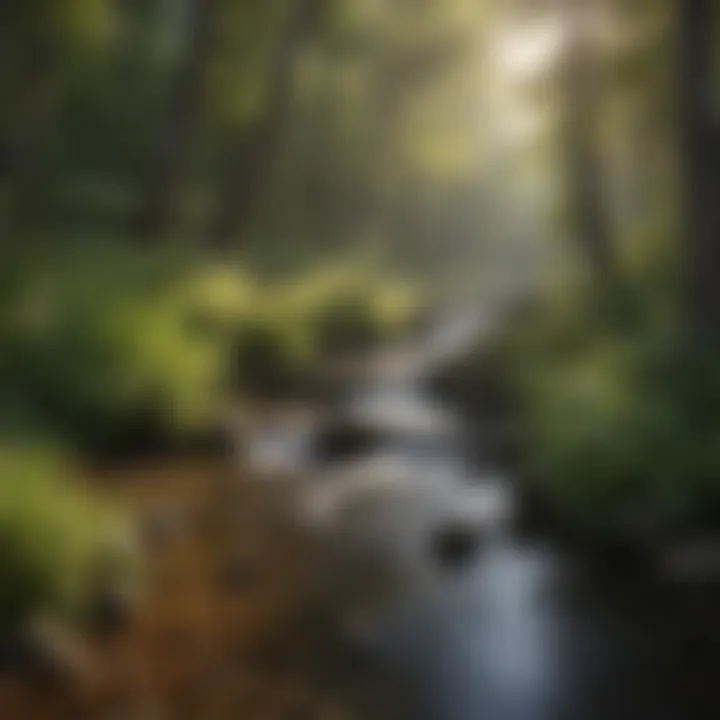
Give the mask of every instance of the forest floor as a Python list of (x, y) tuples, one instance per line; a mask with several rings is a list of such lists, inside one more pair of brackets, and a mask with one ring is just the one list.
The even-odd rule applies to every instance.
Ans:
[[(297, 477), (257, 479), (227, 458), (216, 462), (170, 461), (147, 467), (124, 468), (89, 478), (93, 489), (127, 510), (141, 528), (148, 561), (143, 596), (130, 620), (113, 633), (55, 634), (51, 641), (52, 672), (12, 678), (0, 676), (0, 719), (5, 720), (348, 720), (403, 717), (396, 688), (385, 688), (377, 670), (339, 639), (335, 623), (337, 598), (328, 597), (322, 582), (327, 557), (296, 521)], [(338, 369), (336, 381), (350, 387), (360, 374), (375, 378), (416, 377), (465, 348), (479, 330), (474, 314), (460, 313), (418, 342), (384, 349), (375, 356)]]
[(60, 676), (0, 680), (0, 717), (6, 720), (137, 720), (223, 720), (233, 718), (260, 720), (350, 720), (357, 717), (381, 718), (380, 708), (359, 708), (358, 698), (378, 697), (378, 693), (357, 692), (364, 678), (357, 661), (335, 642), (327, 611), (314, 589), (319, 555), (290, 519), (294, 483), (277, 479), (261, 481), (238, 478), (238, 472), (222, 464), (188, 463), (119, 473), (94, 480), (96, 484), (145, 524), (149, 554), (147, 593), (132, 621), (118, 633), (67, 638), (58, 642)]

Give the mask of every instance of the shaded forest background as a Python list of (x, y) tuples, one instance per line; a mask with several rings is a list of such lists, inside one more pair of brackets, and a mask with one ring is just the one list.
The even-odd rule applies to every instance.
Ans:
[[(492, 247), (503, 246), (513, 274), (547, 253), (547, 236), (571, 233), (560, 206), (585, 224), (584, 234), (599, 236), (587, 248), (599, 266), (612, 262), (611, 251), (590, 249), (610, 242), (598, 238), (656, 221), (670, 194), (668, 131), (672, 118), (671, 6), (667, 3), (569, 3), (567, 12), (558, 4), (435, 2), (356, 3), (196, 0), (181, 2), (80, 1), (24, 4), (3, 21), (3, 177), (5, 235), (16, 240), (54, 236), (56, 244), (101, 238), (148, 244), (182, 240), (212, 250), (253, 249), (253, 258), (318, 256), (366, 244), (427, 269), (438, 260), (473, 258), (476, 272), (493, 264)], [(591, 209), (593, 194), (602, 195), (602, 208)], [(568, 185), (577, 196), (565, 203)]]
[[(405, 334), (427, 308), (459, 301), (500, 315), (525, 303), (527, 312), (471, 363), (473, 373), (487, 370), (514, 398), (524, 469), (565, 515), (594, 532), (652, 537), (672, 529), (717, 525), (720, 511), (717, 345), (720, 337), (720, 250), (717, 13), (712, 0), (559, 0), (540, 2), (466, 0), (20, 0), (4, 3), (0, 15), (0, 422), (2, 430), (0, 525), (12, 540), (1, 546), (0, 585), (17, 589), (0, 611), (10, 627), (42, 605), (65, 605), (68, 573), (85, 577), (101, 532), (85, 504), (60, 503), (57, 479), (73, 475), (57, 457), (96, 458), (181, 445), (215, 427), (230, 405), (315, 390), (326, 362)], [(52, 517), (51, 541), (36, 553), (36, 526)], [(70, 530), (87, 528), (80, 540)]]

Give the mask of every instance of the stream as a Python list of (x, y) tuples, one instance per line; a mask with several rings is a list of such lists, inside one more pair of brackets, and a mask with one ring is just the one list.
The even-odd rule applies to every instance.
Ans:
[[(391, 602), (373, 615), (373, 636), (366, 649), (367, 661), (391, 683), (407, 717), (416, 720), (686, 720), (720, 717), (720, 608), (717, 595), (690, 587), (658, 587), (608, 576), (541, 538), (523, 538), (512, 523), (517, 510), (511, 484), (499, 468), (492, 468), (463, 423), (456, 409), (435, 399), (424, 386), (427, 366), (421, 358), (442, 356), (462, 345), (463, 331), (461, 326), (431, 338), (427, 347), (376, 364), (371, 374), (349, 390), (342, 404), (350, 414), (382, 429), (375, 455), (392, 459), (407, 481), (401, 494), (376, 489), (371, 512), (362, 516), (355, 534), (380, 546), (401, 578), (401, 590), (393, 589)], [(441, 569), (428, 551), (428, 537), (454, 513), (472, 519), (481, 538), (480, 550), (459, 568)], [(340, 548), (349, 530), (341, 510), (344, 465), (326, 485), (336, 499), (329, 534)], [(326, 486), (311, 479), (308, 493)], [(295, 452), (308, 450), (295, 439)], [(301, 462), (290, 451), (287, 463)]]

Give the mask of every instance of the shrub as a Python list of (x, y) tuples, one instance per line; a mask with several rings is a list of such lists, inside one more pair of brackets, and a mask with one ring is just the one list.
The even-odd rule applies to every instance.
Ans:
[(658, 531), (720, 521), (720, 423), (716, 415), (720, 394), (715, 359), (692, 357), (669, 327), (645, 322), (633, 328), (618, 327), (586, 310), (547, 317), (505, 339), (499, 365), (519, 399), (519, 422), (525, 443), (524, 464), (563, 515), (591, 529), (613, 533), (648, 523)]
[(323, 355), (330, 356), (366, 350), (376, 346), (383, 334), (372, 307), (365, 297), (352, 297), (349, 293), (346, 297), (330, 299), (328, 303), (318, 311), (315, 321), (315, 333), (318, 351)]
[(375, 269), (353, 264), (324, 267), (301, 277), (287, 289), (284, 302), (293, 309), (298, 326), (305, 328), (305, 347), (320, 357), (356, 352), (370, 349), (383, 339), (401, 332), (412, 323), (420, 308), (419, 293), (408, 283), (382, 277)]
[(96, 583), (100, 580), (130, 581), (138, 565), (129, 541), (122, 536), (119, 520), (69, 481), (69, 471), (55, 454), (36, 445), (0, 447), (0, 601), (0, 634), (18, 631), (26, 622), (40, 615), (47, 615), (67, 620), (77, 620), (88, 607)]
[(266, 398), (281, 397), (293, 394), (301, 380), (303, 370), (307, 365), (307, 358), (297, 348), (282, 326), (268, 321), (256, 321), (241, 328), (238, 332), (234, 360), (234, 384), (240, 397), (257, 398)]
[(401, 284), (375, 281), (373, 273), (350, 266), (318, 270), (284, 282), (259, 285), (233, 265), (216, 266), (186, 258), (134, 255), (120, 251), (67, 260), (42, 273), (25, 270), (26, 279), (0, 300), (0, 358), (5, 396), (17, 407), (30, 408), (41, 424), (85, 450), (102, 455), (155, 450), (181, 439), (202, 434), (217, 422), (227, 403), (246, 396), (283, 394), (300, 385), (311, 364), (341, 349), (363, 349), (392, 329), (399, 328), (411, 311), (412, 293)]
[(30, 281), (15, 302), (12, 331), (3, 333), (5, 375), (9, 380), (7, 391), (38, 411), (48, 424), (79, 444), (94, 449), (116, 443), (122, 445), (134, 437), (153, 443), (165, 437), (196, 430), (214, 419), (225, 388), (223, 384), (234, 328), (251, 303), (252, 286), (240, 273), (205, 267), (195, 268), (149, 269), (140, 262), (133, 264), (68, 269)]
[(400, 283), (377, 281), (364, 286), (343, 288), (327, 297), (324, 304), (318, 308), (314, 320), (316, 342), (320, 353), (330, 355), (367, 350), (377, 346), (383, 340), (402, 333), (412, 323), (419, 308), (419, 301), (409, 287)]

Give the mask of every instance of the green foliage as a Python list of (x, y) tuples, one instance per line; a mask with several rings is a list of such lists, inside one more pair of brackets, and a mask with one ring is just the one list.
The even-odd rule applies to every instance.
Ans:
[(388, 280), (371, 267), (349, 263), (327, 266), (306, 274), (290, 286), (281, 302), (298, 317), (300, 327), (305, 326), (307, 335), (303, 345), (320, 357), (368, 349), (384, 338), (397, 333), (410, 323), (420, 308), (421, 301), (417, 290), (408, 284), (394, 279)]
[(339, 298), (322, 309), (317, 318), (316, 335), (320, 350), (326, 354), (344, 353), (356, 351), (377, 345), (381, 337), (381, 329), (372, 312), (373, 308), (359, 296), (349, 294), (345, 297)]
[(3, 337), (8, 393), (37, 410), (54, 429), (92, 446), (106, 439), (121, 442), (134, 432), (156, 440), (160, 433), (189, 431), (209, 421), (216, 414), (221, 392), (220, 380), (232, 330), (253, 290), (242, 275), (210, 267), (163, 267), (121, 256), (104, 258), (103, 264), (87, 259), (38, 276), (26, 284), (13, 305), (11, 332)]
[(235, 386), (243, 396), (250, 398), (258, 397), (263, 398), (282, 396), (295, 393), (303, 378), (303, 371), (308, 369), (307, 357), (298, 353), (293, 341), (291, 325), (284, 327), (276, 322), (264, 322), (257, 320), (239, 329), (234, 359), (235, 365)]
[(78, 620), (87, 609), (97, 582), (108, 580), (130, 583), (137, 568), (137, 560), (131, 543), (123, 538), (118, 518), (71, 483), (69, 469), (54, 451), (38, 444), (10, 445), (6, 443), (0, 450), (0, 593), (0, 633), (16, 631), (24, 623), (41, 615)]
[[(32, 272), (0, 302), (0, 315), (4, 392), (15, 408), (30, 408), (42, 425), (62, 434), (80, 447), (102, 452), (150, 450), (190, 435), (198, 434), (215, 425), (229, 402), (256, 394), (288, 392), (310, 367), (338, 350), (337, 333), (352, 337), (354, 351), (366, 348), (375, 338), (400, 329), (411, 315), (411, 292), (399, 283), (364, 281), (365, 294), (358, 294), (346, 271), (324, 271), (277, 283), (262, 284), (245, 274), (241, 268), (184, 258), (138, 257), (116, 250), (55, 264), (53, 271)], [(352, 297), (354, 315), (346, 313), (345, 297)]]
[(587, 527), (604, 532), (624, 532), (647, 521), (657, 529), (675, 528), (694, 523), (716, 523), (720, 518), (720, 455), (717, 451), (720, 427), (714, 412), (720, 398), (715, 359), (692, 357), (667, 324), (650, 322), (646, 316), (641, 323), (623, 328), (598, 309), (579, 302), (554, 312), (548, 311), (507, 338), (499, 356), (505, 377), (517, 394), (527, 467), (562, 513)]
[(21, 3), (15, 3), (15, 8), (4, 10), (2, 32), (6, 42), (5, 48), (26, 57), (31, 53), (36, 53), (42, 58), (62, 59), (103, 46), (112, 36), (117, 21), (115, 5), (109, 0), (26, 0)]
[(419, 292), (402, 281), (383, 279), (375, 269), (352, 263), (325, 266), (290, 279), (267, 285), (259, 297), (253, 321), (241, 330), (238, 337), (237, 354), (240, 387), (247, 392), (274, 392), (286, 390), (304, 382), (313, 367), (320, 370), (327, 360), (348, 352), (361, 353), (371, 349), (379, 339), (399, 334), (409, 325), (420, 306)]

